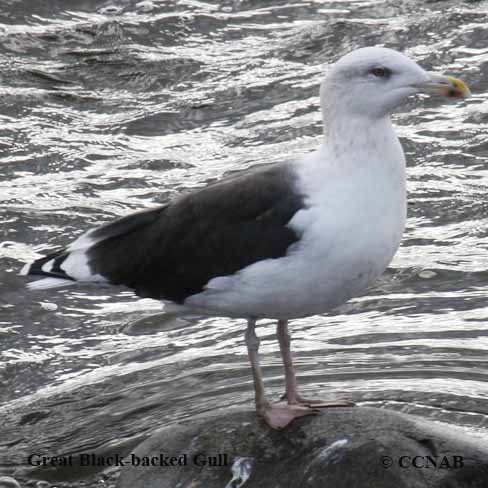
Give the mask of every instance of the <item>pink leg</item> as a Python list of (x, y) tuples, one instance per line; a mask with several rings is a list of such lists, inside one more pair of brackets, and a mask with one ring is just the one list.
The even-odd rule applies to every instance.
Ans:
[(309, 400), (302, 397), (297, 390), (297, 384), (290, 347), (291, 339), (288, 329), (288, 321), (279, 319), (277, 327), (277, 336), (279, 344), (285, 372), (285, 393), (284, 397), (289, 405), (299, 405), (313, 407), (333, 407), (354, 406), (353, 402), (343, 399), (339, 399), (335, 401)]
[(245, 338), (252, 370), (254, 383), (256, 410), (258, 415), (271, 427), (275, 429), (283, 428), (296, 418), (303, 416), (317, 413), (316, 411), (307, 407), (299, 405), (293, 405), (279, 406), (270, 404), (266, 397), (263, 380), (260, 367), (258, 351), (260, 341), (255, 332), (256, 320), (248, 320), (248, 326), (246, 331)]

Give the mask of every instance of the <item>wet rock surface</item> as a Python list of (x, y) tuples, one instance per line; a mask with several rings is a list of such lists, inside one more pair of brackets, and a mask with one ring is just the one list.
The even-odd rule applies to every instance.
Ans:
[(228, 413), (220, 416), (204, 417), (161, 429), (131, 452), (135, 462), (123, 468), (116, 488), (239, 488), (325, 488), (392, 488), (486, 488), (488, 481), (488, 442), (467, 436), (459, 429), (425, 420), (421, 418), (376, 408), (356, 407), (323, 410), (319, 415), (300, 418), (282, 431), (272, 431), (251, 412)]

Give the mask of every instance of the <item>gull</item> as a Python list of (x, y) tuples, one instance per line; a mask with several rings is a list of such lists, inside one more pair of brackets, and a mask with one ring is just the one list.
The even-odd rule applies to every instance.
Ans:
[[(290, 347), (289, 320), (325, 313), (364, 291), (387, 268), (400, 244), (406, 221), (406, 188), (405, 157), (389, 116), (411, 96), (420, 93), (451, 98), (469, 97), (469, 88), (457, 78), (427, 72), (402, 53), (382, 47), (366, 47), (350, 52), (335, 63), (321, 83), (320, 98), (324, 130), (323, 142), (316, 151), (292, 160), (255, 167), (178, 197), (161, 206), (129, 215), (88, 231), (64, 248), (25, 266), (21, 274), (43, 276), (41, 280), (29, 284), (30, 289), (41, 290), (82, 282), (105, 283), (128, 286), (139, 296), (180, 304), (186, 309), (217, 316), (247, 319), (245, 338), (253, 376), (257, 414), (273, 429), (283, 428), (296, 418), (316, 413), (318, 407), (353, 406), (348, 400), (321, 401), (303, 398), (298, 391)], [(266, 395), (258, 354), (260, 341), (255, 331), (258, 319), (277, 320), (277, 337), (284, 367), (286, 402), (272, 403)]]

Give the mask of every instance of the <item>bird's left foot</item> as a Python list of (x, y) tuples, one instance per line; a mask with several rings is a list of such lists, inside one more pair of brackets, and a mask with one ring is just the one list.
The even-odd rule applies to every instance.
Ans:
[(313, 408), (345, 407), (350, 407), (355, 406), (355, 403), (347, 399), (338, 399), (330, 401), (327, 401), (319, 399), (307, 399), (297, 394), (289, 398), (285, 393), (280, 400), (287, 400), (288, 405), (296, 405)]

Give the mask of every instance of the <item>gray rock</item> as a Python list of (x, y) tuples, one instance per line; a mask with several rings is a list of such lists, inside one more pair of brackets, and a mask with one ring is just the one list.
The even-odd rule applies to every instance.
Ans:
[(235, 412), (192, 420), (161, 429), (126, 456), (117, 488), (343, 488), (486, 488), (488, 484), (488, 443), (470, 437), (451, 426), (435, 423), (416, 417), (376, 408), (355, 407), (325, 409), (319, 415), (300, 418), (282, 431), (272, 431), (251, 412)]

